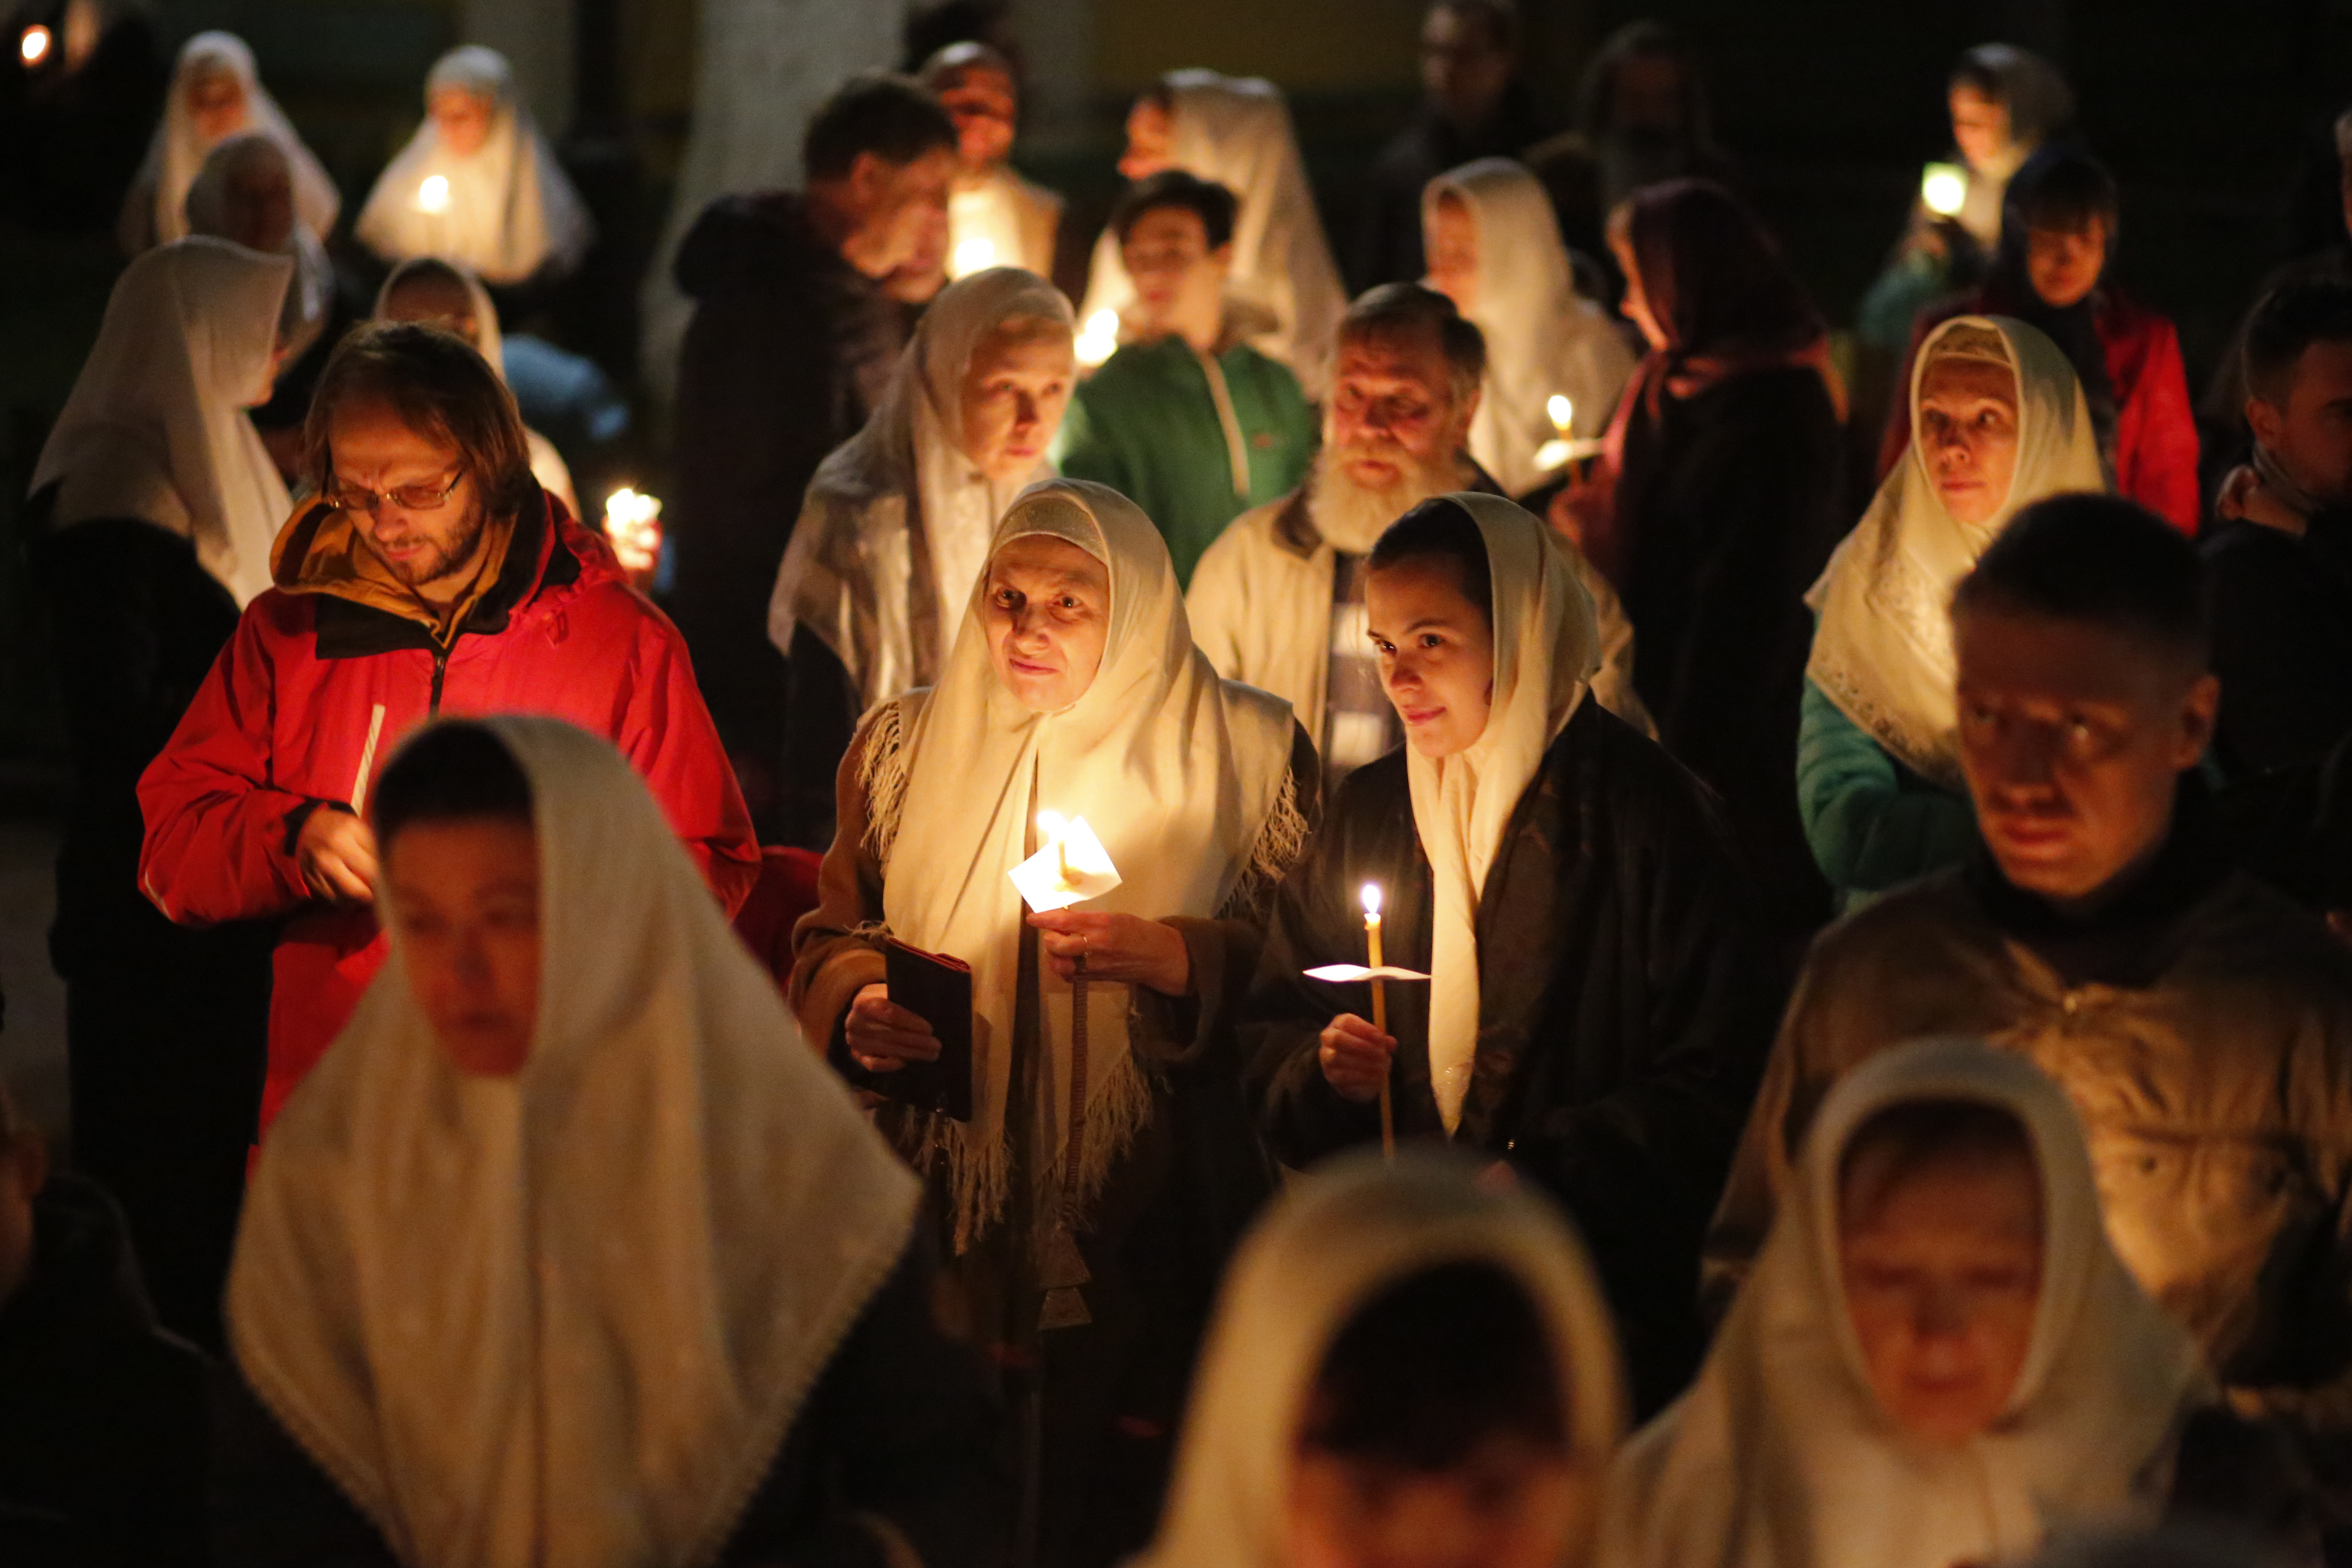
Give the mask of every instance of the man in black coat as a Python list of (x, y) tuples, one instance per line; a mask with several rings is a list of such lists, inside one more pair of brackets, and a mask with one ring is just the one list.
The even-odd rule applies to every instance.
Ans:
[[(723, 197), (702, 213), (682, 244), (674, 270), (681, 289), (697, 302), (679, 362), (676, 447), (677, 490), (672, 510), (676, 578), (671, 607), (691, 646), (698, 679), (764, 839), (785, 827), (782, 727), (784, 668), (766, 635), (767, 603), (808, 482), (824, 455), (863, 426), (909, 333), (909, 313), (887, 287), (896, 271), (921, 267), (944, 247), (949, 185), (955, 168), (957, 132), (946, 110), (912, 78), (876, 71), (851, 78), (813, 117), (803, 147), (804, 190)], [(822, 768), (807, 786), (829, 810), (832, 773)]]

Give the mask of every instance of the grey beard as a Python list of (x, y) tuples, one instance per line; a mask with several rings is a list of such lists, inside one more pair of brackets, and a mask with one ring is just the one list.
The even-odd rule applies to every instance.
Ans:
[(1351, 554), (1368, 554), (1383, 532), (1407, 511), (1431, 497), (1467, 489), (1475, 479), (1471, 467), (1456, 455), (1432, 461), (1406, 459), (1408, 466), (1396, 483), (1378, 489), (1363, 486), (1348, 475), (1343, 465), (1348, 452), (1327, 444), (1318, 454), (1309, 486), (1309, 517), (1318, 533), (1339, 550)]

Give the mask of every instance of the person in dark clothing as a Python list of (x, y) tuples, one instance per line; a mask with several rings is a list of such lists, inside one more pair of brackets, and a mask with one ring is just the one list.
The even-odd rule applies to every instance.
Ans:
[[(1759, 963), (1742, 904), (1743, 873), (1704, 785), (1588, 696), (1597, 643), (1590, 603), (1541, 522), (1499, 497), (1456, 495), (1423, 503), (1374, 547), (1368, 593), (1370, 634), (1408, 744), (1344, 779), (1304, 862), (1283, 883), (1241, 1029), (1269, 1147), (1292, 1166), (1383, 1137), (1447, 1139), (1504, 1163), (1563, 1202), (1587, 1239), (1622, 1333), (1638, 1406), (1654, 1412), (1683, 1386), (1705, 1343), (1693, 1310), (1699, 1239), (1759, 1070), (1780, 991)], [(1386, 1030), (1361, 1017), (1363, 988), (1303, 977), (1308, 968), (1366, 957), (1365, 907), (1379, 900), (1386, 962), (1433, 975), (1429, 983), (1385, 982)]]
[(1801, 698), (1812, 628), (1803, 600), (1849, 522), (1839, 411), (1822, 322), (1769, 235), (1739, 200), (1710, 183), (1680, 181), (1653, 186), (1633, 197), (1612, 222), (1611, 243), (1627, 277), (1626, 308), (1651, 345), (1620, 403), (1598, 473), (1561, 491), (1551, 516), (1619, 587), (1636, 635), (1635, 685), (1665, 747), (1721, 795), (1737, 840), (1753, 864), (1779, 929), (1795, 936), (1827, 916), (1828, 893), (1805, 840), (1794, 790)]
[(47, 1568), (201, 1568), (209, 1562), (201, 1514), (205, 1446), (205, 1357), (159, 1327), (142, 1288), (120, 1213), (102, 1189), (84, 1176), (49, 1171), (43, 1139), (17, 1113), (0, 1084), (0, 1561)]
[(1422, 220), (1423, 192), (1431, 179), (1483, 157), (1515, 157), (1544, 133), (1533, 97), (1517, 71), (1519, 18), (1513, 0), (1439, 0), (1426, 12), (1420, 37), (1421, 74), (1425, 96), (1412, 122), (1383, 147), (1365, 174), (1354, 254), (1349, 258), (1350, 288), (1359, 292), (1381, 283), (1418, 281), (1427, 270)]
[(678, 286), (697, 302), (678, 365), (676, 455), (677, 490), (668, 513), (675, 577), (670, 606), (692, 649), (698, 678), (764, 840), (778, 837), (785, 668), (765, 634), (768, 599), (810, 478), (824, 457), (865, 425), (910, 333), (908, 312), (885, 288), (894, 270), (943, 248), (958, 132), (947, 111), (913, 79), (867, 72), (851, 78), (813, 117), (803, 147), (804, 190), (724, 197), (704, 211), (682, 242), (674, 270)]
[(77, 776), (59, 854), (51, 961), (65, 982), (75, 1158), (119, 1199), (163, 1321), (197, 1343), (220, 1344), (219, 1305), (261, 1093), (274, 933), (268, 922), (230, 922), (202, 931), (173, 926), (141, 892), (138, 864), (143, 828), (136, 782), (170, 737), (237, 625), (240, 606), (267, 584), (270, 541), (288, 507), (286, 493), (244, 409), (267, 395), (280, 312), (293, 263), (205, 237), (163, 246), (134, 261), (116, 287), (104, 325), (35, 471), (32, 561), (65, 706)]
[(446, 1563), (479, 1554), (500, 1561), (852, 1564), (998, 1563), (1009, 1490), (983, 1369), (936, 1321), (918, 1186), (794, 1030), (774, 985), (736, 938), (651, 795), (611, 744), (553, 718), (506, 717), (428, 726), (394, 757), (373, 798), (394, 948), (383, 985), (265, 1144), (228, 1291), (236, 1376), (221, 1388), (211, 1492), (216, 1541), (237, 1564)]
[(2352, 728), (2352, 428), (2342, 413), (2352, 402), (2352, 280), (2317, 278), (2288, 285), (2264, 299), (2246, 332), (2247, 417), (2255, 435), (2252, 481), (2233, 496), (2235, 517), (2219, 523), (2205, 545), (2213, 596), (2213, 661), (2225, 690), (2216, 746), (2217, 759), (2233, 779), (2315, 760)]

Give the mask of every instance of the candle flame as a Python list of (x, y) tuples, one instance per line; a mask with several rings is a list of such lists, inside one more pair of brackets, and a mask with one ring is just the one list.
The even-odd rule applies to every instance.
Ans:
[(1378, 883), (1366, 883), (1360, 892), (1360, 901), (1366, 914), (1377, 916), (1381, 912), (1382, 904), (1382, 894)]
[(1104, 363), (1116, 351), (1118, 345), (1118, 318), (1114, 310), (1106, 308), (1097, 311), (1088, 318), (1075, 344), (1075, 354), (1079, 362), (1091, 368)]
[(26, 66), (38, 64), (48, 56), (52, 43), (52, 35), (49, 28), (44, 26), (35, 25), (26, 28), (20, 37), (20, 57)]
[(992, 267), (996, 264), (996, 248), (992, 241), (986, 237), (971, 237), (958, 243), (953, 249), (950, 271), (958, 278)]
[(1066, 837), (1068, 832), (1068, 821), (1059, 813), (1049, 810), (1037, 812), (1036, 821), (1039, 831), (1050, 841), (1057, 841)]
[(1955, 217), (1965, 204), (1969, 189), (1969, 176), (1964, 167), (1948, 163), (1930, 163), (1924, 169), (1921, 185), (1921, 202), (1929, 211), (1942, 217)]
[(435, 174), (426, 177), (420, 185), (416, 198), (418, 209), (425, 213), (437, 214), (446, 212), (449, 205), (449, 183), (444, 175)]
[(1572, 424), (1573, 408), (1572, 401), (1565, 395), (1556, 393), (1548, 398), (1547, 410), (1549, 419), (1557, 430), (1564, 434), (1569, 431)]

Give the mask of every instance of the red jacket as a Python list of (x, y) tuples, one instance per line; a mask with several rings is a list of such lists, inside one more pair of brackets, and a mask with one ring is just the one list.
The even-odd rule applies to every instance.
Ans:
[[(2111, 290), (2095, 316), (2117, 411), (2114, 459), (2116, 493), (2143, 505), (2193, 538), (2202, 514), (2198, 473), (2200, 448), (2177, 331), (2170, 320)], [(1923, 310), (1916, 319), (1883, 440), (1878, 473), (1882, 479), (1901, 461), (1911, 438), (1909, 395), (1913, 365), (1926, 336), (1943, 322), (1961, 315), (1986, 312), (1990, 304), (1979, 295), (1948, 300)]]
[[(555, 716), (613, 740), (645, 779), (731, 915), (760, 874), (760, 852), (735, 779), (699, 695), (683, 641), (671, 623), (629, 586), (607, 546), (553, 503), (519, 526), (498, 580), (473, 608), (444, 655), (423, 623), (331, 593), (268, 591), (252, 601), (168, 744), (142, 777), (138, 790), (146, 829), (139, 874), (147, 895), (172, 920), (188, 926), (290, 913), (276, 950), (263, 1125), (340, 1030), (386, 953), (371, 910), (322, 904), (309, 894), (293, 854), (293, 833), (310, 809), (352, 800), (374, 706), (385, 711), (371, 772), (378, 776), (404, 735), (435, 716), (524, 712)], [(315, 506), (289, 524), (278, 580), (298, 568), (328, 509)]]

